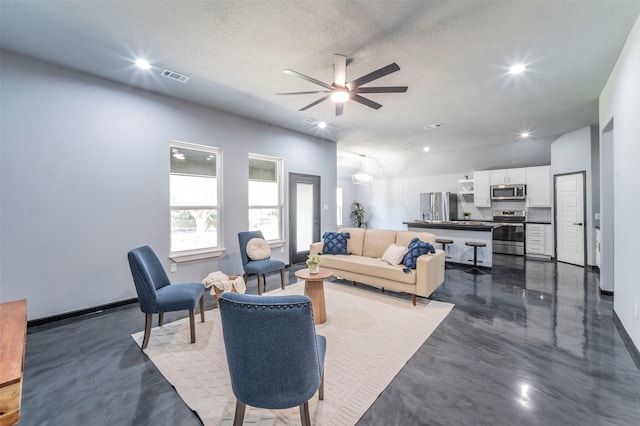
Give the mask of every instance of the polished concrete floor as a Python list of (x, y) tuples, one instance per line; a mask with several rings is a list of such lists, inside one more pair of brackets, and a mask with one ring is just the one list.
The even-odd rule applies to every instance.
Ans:
[[(640, 373), (636, 352), (630, 350), (613, 318), (611, 297), (599, 295), (597, 274), (571, 265), (524, 260), (520, 257), (495, 255), (492, 274), (475, 276), (456, 268), (446, 269), (446, 282), (432, 295), (432, 299), (455, 303), (456, 307), (401, 371), (360, 420), (360, 425), (640, 425)], [(145, 318), (135, 304), (30, 328), (27, 339), (21, 425), (200, 425), (200, 420), (183, 402), (131, 339), (130, 334), (142, 330)], [(278, 274), (267, 277), (267, 290), (279, 287)], [(248, 282), (248, 292), (257, 292), (254, 278)], [(288, 282), (296, 282), (292, 267), (286, 275)], [(181, 314), (167, 314), (164, 322), (178, 319)], [(409, 295), (399, 295), (386, 291), (389, 296), (410, 300)], [(213, 297), (207, 297), (207, 309), (213, 308)]]

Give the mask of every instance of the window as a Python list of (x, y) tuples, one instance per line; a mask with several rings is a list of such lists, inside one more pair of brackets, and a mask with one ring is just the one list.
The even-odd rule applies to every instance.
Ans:
[(343, 203), (342, 188), (338, 187), (336, 190), (336, 194), (337, 216), (337, 226), (340, 227), (344, 224), (342, 224), (343, 218)]
[(220, 200), (219, 195), (221, 155), (220, 149), (197, 145), (175, 142), (170, 143), (170, 201), (171, 223), (171, 254), (191, 254), (195, 252), (201, 252), (212, 251), (220, 247)]
[(282, 180), (282, 160), (277, 158), (263, 156), (254, 154), (249, 154), (249, 197), (248, 201), (249, 209), (249, 230), (261, 230), (266, 241), (282, 241)]

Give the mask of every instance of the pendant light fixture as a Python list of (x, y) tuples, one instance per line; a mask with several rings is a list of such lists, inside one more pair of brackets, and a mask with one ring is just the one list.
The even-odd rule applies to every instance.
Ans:
[(361, 155), (361, 167), (357, 174), (352, 175), (352, 183), (357, 184), (362, 184), (367, 185), (372, 183), (373, 181), (373, 177), (365, 172), (364, 162), (365, 160), (365, 155)]

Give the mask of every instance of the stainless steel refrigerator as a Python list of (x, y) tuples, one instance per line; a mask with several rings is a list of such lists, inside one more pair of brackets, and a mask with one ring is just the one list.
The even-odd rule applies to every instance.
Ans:
[(425, 220), (444, 221), (458, 220), (458, 201), (456, 193), (446, 192), (432, 192), (430, 193), (420, 193), (420, 199), (421, 219)]

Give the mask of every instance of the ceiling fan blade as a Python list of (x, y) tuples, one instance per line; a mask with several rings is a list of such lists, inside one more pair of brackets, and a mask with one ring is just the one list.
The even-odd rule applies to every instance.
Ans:
[(335, 104), (336, 108), (336, 116), (339, 116), (343, 114), (344, 108), (344, 104), (342, 103), (337, 103)]
[(362, 104), (370, 107), (377, 110), (378, 109), (382, 107), (382, 105), (378, 103), (366, 98), (356, 94), (355, 94), (350, 98), (354, 101), (358, 102)]
[(289, 69), (286, 69), (282, 71), (289, 75), (297, 77), (330, 90), (332, 89), (332, 86), (321, 81), (317, 80), (313, 78), (297, 72)]
[(408, 87), (406, 86), (392, 86), (390, 87), (363, 87), (354, 89), (355, 92), (360, 93), (403, 93), (407, 91)]
[(325, 93), (329, 93), (329, 91), (325, 91), (327, 90), (323, 91), (310, 91), (296, 92), (276, 93), (276, 95), (297, 95), (314, 94)]
[(300, 109), (298, 110), (301, 111), (305, 111), (310, 108), (324, 101), (330, 97), (330, 95), (327, 95), (323, 97)]
[(345, 87), (346, 81), (346, 63), (347, 59), (346, 56), (339, 54), (334, 54), (334, 67), (335, 77), (334, 84), (339, 87)]
[(395, 63), (391, 63), (393, 64), (388, 65), (356, 79), (347, 83), (347, 85), (351, 90), (355, 88), (365, 84), (369, 82), (380, 78), (397, 71), (401, 68)]

